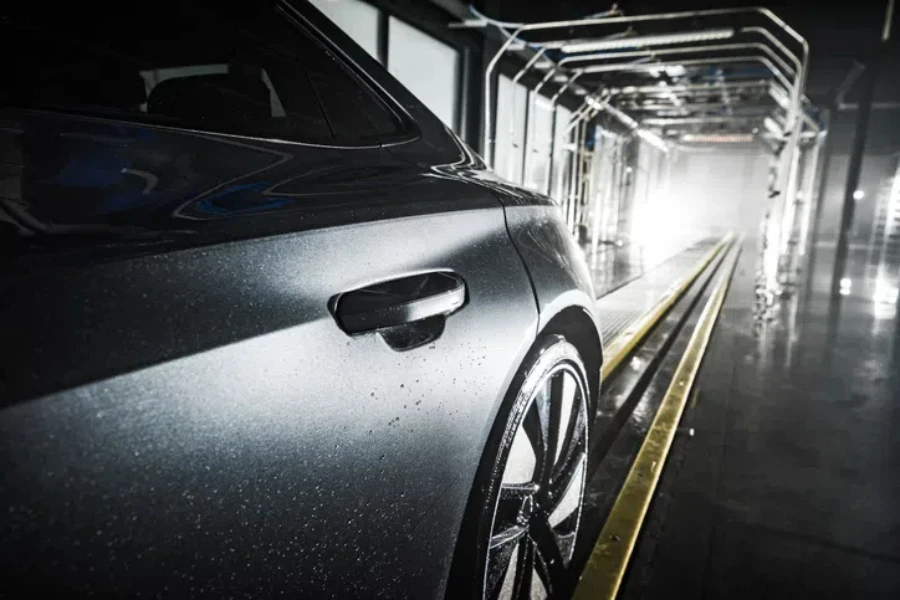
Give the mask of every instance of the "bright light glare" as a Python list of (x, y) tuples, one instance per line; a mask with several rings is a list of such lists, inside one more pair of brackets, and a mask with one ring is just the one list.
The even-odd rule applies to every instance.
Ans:
[(853, 199), (857, 201), (858, 201), (862, 200), (865, 196), (865, 194), (863, 190), (858, 189), (853, 192)]
[(641, 36), (577, 43), (564, 46), (562, 50), (567, 53), (573, 53), (593, 51), (611, 50), (627, 48), (641, 48), (649, 46), (654, 46), (718, 40), (734, 37), (734, 29), (728, 29), (717, 29), (667, 34)]
[(889, 283), (884, 276), (878, 276), (875, 282), (875, 288), (873, 296), (874, 307), (873, 314), (876, 320), (889, 319), (896, 317), (898, 300), (900, 300), (900, 287), (895, 283)]
[(881, 280), (877, 280), (873, 297), (873, 299), (876, 303), (887, 304), (892, 304), (897, 302), (898, 298), (900, 298), (900, 288), (895, 285), (890, 285)]
[(849, 278), (842, 278), (839, 283), (840, 286), (839, 291), (840, 294), (845, 296), (850, 294), (851, 289), (852, 285), (852, 280)]

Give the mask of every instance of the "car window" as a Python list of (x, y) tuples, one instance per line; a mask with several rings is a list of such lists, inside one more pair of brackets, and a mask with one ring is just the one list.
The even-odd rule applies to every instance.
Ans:
[(401, 123), (386, 104), (278, 5), (265, 2), (240, 9), (219, 6), (227, 3), (163, 3), (124, 3), (123, 8), (79, 12), (73, 17), (22, 15), (0, 17), (0, 45), (6, 57), (26, 55), (28, 60), (6, 60), (2, 100), (7, 105), (78, 113), (219, 132), (313, 142), (370, 142), (399, 131)]

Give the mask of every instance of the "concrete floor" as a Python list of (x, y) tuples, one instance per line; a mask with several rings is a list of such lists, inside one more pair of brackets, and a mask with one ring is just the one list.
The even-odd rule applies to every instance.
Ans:
[(755, 239), (747, 241), (700, 376), (698, 391), (686, 413), (626, 579), (622, 598), (768, 598), (807, 597), (900, 598), (900, 334), (895, 295), (896, 279), (888, 282), (865, 263), (865, 252), (852, 254), (848, 277), (853, 281), (846, 296), (830, 294), (832, 250), (819, 249), (813, 270), (798, 294), (782, 303), (777, 314), (764, 316), (756, 312), (754, 281), (757, 259)]

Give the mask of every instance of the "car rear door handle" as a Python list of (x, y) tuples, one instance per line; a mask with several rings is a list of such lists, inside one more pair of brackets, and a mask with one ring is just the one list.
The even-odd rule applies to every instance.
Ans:
[(466, 301), (466, 285), (463, 279), (454, 273), (443, 271), (436, 271), (388, 281), (339, 294), (332, 299), (331, 305), (334, 318), (342, 329), (350, 335), (409, 324), (433, 317), (450, 315), (463, 307)]

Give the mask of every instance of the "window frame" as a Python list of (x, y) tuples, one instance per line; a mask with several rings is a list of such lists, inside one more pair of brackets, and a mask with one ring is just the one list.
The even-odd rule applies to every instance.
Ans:
[[(434, 35), (399, 15), (382, 10), (385, 16), (381, 26), (383, 30), (383, 59), (382, 63), (385, 69), (390, 73), (390, 59), (389, 52), (392, 29), (390, 22), (391, 18), (397, 21), (440, 44), (446, 46), (456, 53), (456, 68), (453, 76), (455, 89), (453, 113), (453, 122), (450, 126), (456, 135), (462, 135), (463, 127), (463, 106), (464, 102), (463, 91), (465, 64), (465, 54), (464, 50), (451, 43)], [(435, 113), (430, 108), (430, 112)]]
[(363, 137), (357, 140), (321, 139), (304, 139), (300, 136), (268, 136), (264, 134), (226, 132), (213, 128), (183, 124), (167, 124), (125, 115), (107, 115), (72, 109), (58, 109), (46, 107), (18, 107), (24, 112), (47, 113), (66, 115), (102, 122), (134, 124), (143, 127), (232, 138), (312, 147), (345, 149), (360, 148), (376, 148), (413, 141), (421, 137), (421, 130), (411, 115), (385, 91), (383, 87), (370, 75), (340, 46), (302, 11), (297, 9), (290, 0), (279, 0), (270, 7), (275, 16), (284, 20), (286, 25), (300, 35), (306, 36), (310, 41), (335, 58), (352, 82), (389, 114), (397, 124), (397, 131), (390, 134), (379, 134)]
[[(474, 148), (481, 146), (481, 112), (483, 69), (481, 62), (483, 37), (480, 33), (447, 28), (446, 21), (453, 15), (432, 3), (415, 0), (362, 0), (381, 11), (381, 48), (379, 60), (384, 68), (388, 70), (389, 18), (393, 17), (455, 50), (460, 55), (456, 77), (457, 90), (455, 122), (452, 129), (457, 136)], [(289, 0), (296, 3), (304, 0)]]
[[(328, 34), (309, 18), (310, 16), (296, 6), (296, 0), (281, 0), (276, 5), (276, 9), (296, 28), (303, 34), (307, 35), (335, 57), (349, 73), (356, 83), (360, 85), (376, 100), (380, 101), (386, 110), (391, 112), (401, 126), (399, 131), (393, 134), (379, 136), (379, 143), (371, 144), (336, 143), (332, 144), (305, 144), (320, 146), (344, 148), (355, 148), (389, 146), (415, 141), (421, 137), (422, 133), (416, 121), (384, 88), (375, 78), (359, 65), (355, 58), (346, 52), (344, 48), (334, 42)], [(339, 30), (338, 26), (325, 17), (321, 16), (329, 26)], [(309, 9), (318, 10), (310, 3), (301, 3)], [(378, 62), (376, 58), (369, 56), (364, 49), (359, 50), (372, 60)]]

